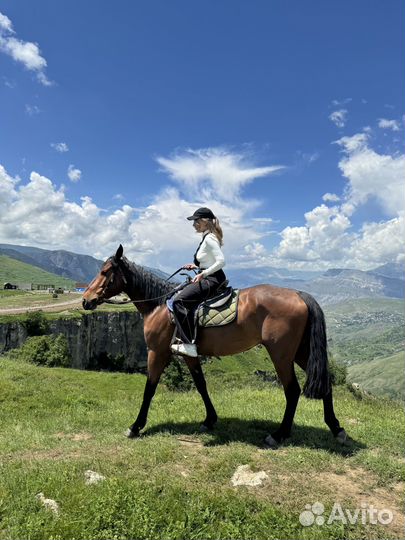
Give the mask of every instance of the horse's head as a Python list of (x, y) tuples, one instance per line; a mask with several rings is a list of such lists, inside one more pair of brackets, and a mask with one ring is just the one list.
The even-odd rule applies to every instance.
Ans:
[(103, 265), (98, 275), (91, 282), (83, 294), (82, 306), (86, 310), (93, 310), (105, 300), (110, 298), (124, 291), (126, 283), (126, 279), (122, 267), (123, 263), (121, 260), (123, 253), (123, 247), (120, 245), (115, 255), (107, 259), (107, 260)]

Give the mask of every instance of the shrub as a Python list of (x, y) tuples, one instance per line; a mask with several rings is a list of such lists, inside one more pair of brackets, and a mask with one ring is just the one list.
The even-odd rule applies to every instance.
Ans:
[(43, 365), (49, 367), (71, 367), (71, 357), (68, 348), (66, 337), (61, 334), (55, 336), (49, 335), (35, 336), (29, 337), (19, 349), (12, 350), (8, 355), (11, 359), (33, 363), (37, 365)]
[(332, 357), (330, 357), (329, 362), (329, 369), (331, 377), (331, 381), (333, 386), (343, 385), (346, 383), (347, 373), (347, 367), (343, 364), (339, 363)]
[(99, 354), (91, 358), (88, 368), (95, 370), (100, 370), (122, 372), (132, 372), (135, 370), (132, 370), (126, 366), (126, 358), (124, 354), (113, 355), (104, 351)]
[(192, 378), (188, 369), (184, 362), (180, 360), (175, 356), (172, 356), (171, 362), (166, 368), (162, 377), (162, 381), (166, 386), (169, 390), (173, 391), (184, 392), (191, 390), (194, 384)]
[(28, 312), (22, 323), (25, 327), (27, 331), (28, 336), (43, 336), (49, 332), (49, 324), (45, 316), (42, 311)]

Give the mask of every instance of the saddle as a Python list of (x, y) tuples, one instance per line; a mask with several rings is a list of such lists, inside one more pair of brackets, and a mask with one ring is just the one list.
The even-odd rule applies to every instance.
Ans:
[[(239, 289), (234, 289), (228, 285), (228, 280), (226, 280), (217, 291), (216, 295), (207, 299), (196, 307), (195, 314), (198, 326), (212, 327), (217, 326), (222, 326), (233, 322), (237, 316), (237, 307), (239, 295)], [(172, 316), (172, 310), (173, 296), (165, 302)]]
[(239, 294), (239, 290), (235, 290), (230, 286), (225, 286), (224, 290), (215, 296), (206, 300), (199, 305), (196, 311), (196, 316), (198, 325), (207, 327), (222, 326), (233, 322), (237, 316), (237, 307)]

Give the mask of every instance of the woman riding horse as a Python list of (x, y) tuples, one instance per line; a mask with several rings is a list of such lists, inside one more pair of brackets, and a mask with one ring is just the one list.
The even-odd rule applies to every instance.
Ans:
[[(286, 399), (286, 406), (283, 419), (279, 428), (265, 439), (266, 445), (275, 446), (290, 436), (294, 415), (301, 391), (295, 374), (294, 363), (298, 364), (308, 374), (303, 393), (308, 398), (323, 399), (324, 419), (337, 441), (343, 444), (348, 438), (334, 413), (331, 382), (329, 373), (325, 322), (322, 310), (314, 298), (307, 293), (268, 285), (259, 285), (240, 290), (237, 318), (227, 326), (200, 328), (196, 342), (200, 355), (216, 357), (235, 354), (251, 348), (258, 344), (263, 344), (267, 350), (283, 386)], [(173, 291), (173, 284), (165, 281), (123, 257), (123, 247), (120, 245), (115, 255), (109, 258), (83, 294), (83, 308), (92, 310), (108, 299), (124, 291), (136, 305), (144, 320), (144, 335), (148, 351), (147, 378), (142, 404), (138, 416), (127, 432), (128, 437), (137, 437), (146, 424), (149, 407), (162, 374), (171, 359), (170, 346), (173, 334), (173, 324), (165, 300)], [(217, 421), (217, 414), (209, 396), (199, 357), (185, 356), (185, 360), (206, 407), (206, 418), (201, 426), (202, 430), (212, 429)]]
[(193, 221), (193, 225), (197, 233), (202, 233), (202, 239), (194, 255), (194, 263), (185, 264), (183, 268), (189, 270), (199, 269), (198, 273), (190, 283), (173, 297), (173, 312), (177, 328), (180, 343), (176, 342), (171, 345), (172, 352), (192, 357), (197, 357), (197, 349), (195, 344), (196, 336), (196, 329), (194, 309), (204, 300), (213, 295), (226, 279), (225, 275), (222, 269), (226, 263), (221, 249), (223, 234), (218, 220), (209, 208), (203, 207), (195, 211), (193, 215), (186, 219)]

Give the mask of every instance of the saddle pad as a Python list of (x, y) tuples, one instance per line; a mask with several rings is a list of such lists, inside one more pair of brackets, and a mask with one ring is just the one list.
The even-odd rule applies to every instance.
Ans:
[(237, 310), (239, 294), (239, 289), (234, 290), (230, 299), (226, 304), (217, 308), (211, 308), (203, 304), (199, 306), (197, 317), (198, 325), (206, 327), (221, 326), (228, 324), (234, 321), (237, 315)]

